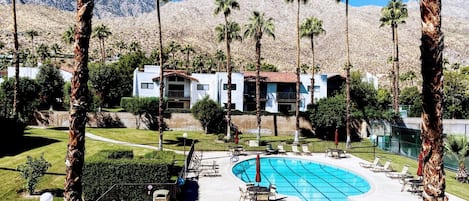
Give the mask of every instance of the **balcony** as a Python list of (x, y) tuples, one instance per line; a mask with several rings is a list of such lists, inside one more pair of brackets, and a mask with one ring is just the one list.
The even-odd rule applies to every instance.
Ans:
[(167, 92), (167, 96), (170, 98), (188, 98), (184, 96), (184, 90), (168, 90)]
[(277, 92), (277, 99), (280, 100), (296, 100), (296, 92)]

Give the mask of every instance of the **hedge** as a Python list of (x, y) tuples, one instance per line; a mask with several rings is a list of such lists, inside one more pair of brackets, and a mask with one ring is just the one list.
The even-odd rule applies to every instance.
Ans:
[(140, 185), (134, 185), (126, 186), (120, 184), (137, 183), (165, 183), (169, 181), (170, 177), (170, 171), (172, 168), (172, 161), (166, 160), (157, 160), (145, 158), (134, 159), (132, 151), (127, 150), (120, 150), (116, 151), (103, 151), (87, 159), (84, 166), (83, 175), (83, 192), (85, 200), (89, 201), (97, 199), (114, 185), (118, 186), (105, 195), (104, 200), (129, 200), (142, 201), (151, 199), (148, 194), (144, 184)]

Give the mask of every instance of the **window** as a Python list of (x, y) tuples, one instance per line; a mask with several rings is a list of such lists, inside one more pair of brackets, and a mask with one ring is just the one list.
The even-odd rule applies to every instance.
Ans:
[(197, 90), (209, 90), (209, 85), (207, 84), (197, 84)]
[(144, 89), (153, 89), (154, 87), (153, 83), (141, 83), (141, 88)]
[[(231, 84), (231, 90), (236, 90), (236, 84)], [(227, 90), (228, 88), (228, 84), (224, 84), (223, 86), (223, 90)]]

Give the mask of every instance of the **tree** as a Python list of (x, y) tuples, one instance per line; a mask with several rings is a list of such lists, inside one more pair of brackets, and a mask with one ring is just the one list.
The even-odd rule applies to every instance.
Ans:
[(105, 45), (105, 39), (109, 37), (112, 33), (109, 29), (108, 27), (107, 27), (103, 24), (96, 26), (93, 31), (92, 36), (94, 38), (98, 38), (100, 42), (101, 59), (101, 63), (105, 64), (104, 63), (106, 58)]
[(469, 145), (466, 137), (465, 136), (455, 135), (449, 135), (444, 142), (444, 147), (447, 154), (450, 158), (451, 158), (455, 157), (458, 162), (458, 170), (456, 175), (456, 179), (461, 182), (466, 182), (468, 177), (468, 175), (465, 168), (465, 161), (466, 157), (469, 157)]
[(312, 58), (312, 67), (310, 71), (311, 71), (311, 86), (310, 91), (311, 99), (311, 103), (314, 103), (314, 90), (315, 78), (314, 78), (316, 70), (315, 58), (314, 45), (314, 37), (319, 35), (325, 33), (325, 31), (322, 26), (322, 20), (320, 20), (314, 17), (311, 17), (307, 19), (301, 24), (300, 31), (300, 36), (309, 38), (311, 42)]
[(94, 4), (94, 0), (77, 0), (77, 8), (75, 32), (75, 41), (74, 45), (75, 61), (71, 83), (70, 108), (70, 115), (69, 138), (67, 148), (65, 166), (66, 164), (66, 175), (64, 187), (64, 199), (67, 201), (82, 201), (82, 180), (85, 151), (85, 128), (87, 120), (86, 110), (90, 99), (90, 96), (87, 83), (89, 78), (88, 71), (89, 40), (91, 35), (92, 26), (91, 21)]
[(57, 43), (53, 43), (51, 47), (50, 47), (52, 51), (54, 54), (54, 59), (56, 59), (61, 52), (62, 51), (62, 47), (58, 44)]
[[(122, 40), (120, 40), (114, 43), (114, 47), (118, 49), (118, 56), (121, 56), (123, 54), (123, 50), (127, 49), (128, 47), (126, 43)], [(129, 48), (130, 50), (130, 47)]]
[(107, 66), (102, 66), (98, 65), (90, 68), (90, 81), (91, 85), (95, 91), (100, 101), (99, 106), (102, 107), (106, 107), (115, 106), (119, 105), (121, 97), (130, 96), (132, 88), (132, 83), (127, 81), (127, 79), (131, 79), (130, 75), (133, 73), (126, 71), (126, 69), (116, 67), (119, 65)]
[(179, 50), (180, 52), (181, 46), (175, 41), (170, 41), (170, 43), (169, 43), (167, 48), (169, 53), (170, 55), (171, 53), (171, 56), (173, 64), (174, 64), (175, 60), (175, 55)]
[(51, 167), (51, 164), (44, 159), (44, 154), (42, 153), (40, 157), (41, 158), (32, 158), (31, 156), (27, 156), (27, 160), (26, 163), (22, 164), (17, 167), (17, 169), (20, 173), (22, 178), (25, 179), (28, 192), (31, 196), (33, 194), (36, 187), (39, 182), (40, 178), (46, 173), (49, 167)]
[(42, 63), (43, 63), (47, 60), (46, 59), (50, 57), (49, 48), (47, 45), (42, 43), (42, 44), (39, 45), (36, 51), (37, 54), (39, 58), (40, 58)]
[(442, 113), (443, 91), (443, 65), (442, 67), (444, 41), (443, 43), (443, 34), (441, 30), (441, 0), (420, 0), (420, 7), (422, 24), (421, 33), (421, 71), (423, 80), (422, 87), (423, 100), (422, 109), (423, 109), (422, 116), (421, 134), (422, 144), (421, 152), (423, 153), (423, 200), (433, 200), (440, 201), (447, 200), (445, 193), (445, 176), (443, 158), (443, 138)]
[(422, 109), (421, 110), (422, 102), (422, 95), (418, 88), (415, 86), (411, 86), (413, 87), (408, 87), (404, 88), (400, 94), (400, 100), (399, 100), (402, 105), (406, 105), (408, 109), (407, 109), (409, 118), (410, 117), (418, 117), (421, 115)]
[(223, 67), (223, 63), (226, 61), (226, 57), (225, 53), (221, 50), (217, 49), (219, 50), (216, 50), (215, 54), (215, 58), (217, 62), (217, 72), (220, 72), (221, 71), (221, 67)]
[(182, 47), (180, 51), (184, 54), (186, 55), (186, 69), (190, 68), (189, 67), (190, 61), (190, 53), (195, 53), (195, 51), (191, 44), (187, 44), (183, 47)]
[(36, 77), (37, 82), (41, 88), (39, 93), (40, 101), (40, 108), (44, 109), (53, 108), (53, 107), (57, 108), (61, 108), (62, 106), (64, 94), (62, 89), (65, 83), (58, 69), (49, 64), (40, 66), (38, 73)]
[[(296, 80), (296, 104), (295, 115), (296, 121), (295, 125), (296, 125), (294, 140), (294, 143), (297, 144), (299, 143), (299, 132), (300, 128), (299, 121), (300, 99), (300, 49), (300, 18), (300, 3), (301, 1), (304, 5), (305, 4), (309, 1), (307, 0), (297, 0), (296, 30), (297, 40), (296, 39), (297, 47), (297, 58), (296, 75), (297, 79)], [(294, 2), (296, 0), (285, 0), (285, 2), (290, 3)]]
[(18, 95), (18, 91), (20, 87), (19, 80), (19, 53), (18, 34), (17, 30), (16, 9), (16, 0), (12, 0), (12, 5), (13, 25), (14, 46), (13, 64), (14, 62), (15, 68), (15, 82), (14, 87), (13, 108), (12, 112), (14, 120), (15, 119), (19, 118), (18, 117), (17, 107), (19, 98)]
[(204, 98), (196, 102), (191, 109), (191, 112), (194, 117), (195, 118), (200, 121), (201, 124), (204, 129), (204, 133), (214, 132), (218, 132), (221, 131), (220, 127), (223, 127), (223, 108), (218, 104), (207, 96), (204, 97)]
[(445, 71), (444, 74), (445, 79), (444, 86), (443, 113), (443, 118), (451, 119), (463, 119), (467, 110), (465, 102), (467, 102), (469, 93), (469, 81), (466, 76), (453, 70), (449, 71)]
[[(143, 97), (145, 98), (137, 97), (122, 97), (120, 104), (122, 108), (138, 117), (136, 123), (137, 130), (140, 126), (140, 122), (142, 121), (146, 124), (147, 128), (151, 130), (155, 130), (159, 128), (159, 121), (157, 121), (158, 114), (159, 110), (155, 110), (153, 109), (159, 105), (159, 98), (153, 97)], [(142, 116), (146, 118), (144, 120)], [(163, 124), (162, 127), (166, 127)]]
[(393, 85), (393, 108), (395, 113), (399, 115), (399, 101), (398, 103), (399, 97), (399, 59), (398, 36), (398, 24), (403, 24), (408, 16), (407, 6), (400, 0), (390, 0), (387, 5), (380, 10), (382, 15), (380, 19), (381, 24), (380, 27), (388, 25), (390, 26), (392, 31), (393, 51), (393, 59), (392, 57), (393, 65), (392, 73)]
[[(351, 60), (350, 62), (349, 33), (348, 12), (349, 8), (348, 4), (349, 0), (345, 0), (345, 36), (346, 44), (345, 42), (346, 48), (346, 62), (345, 66), (346, 76), (346, 133), (347, 137), (346, 144), (346, 148), (351, 148), (351, 112), (350, 114), (351, 106), (351, 97), (350, 82), (351, 78), (350, 75), (350, 71), (352, 67)], [(342, 0), (336, 0), (336, 2), (340, 2)]]
[[(239, 33), (237, 33), (236, 30), (239, 32), (239, 26), (237, 23), (228, 21), (228, 17), (231, 13), (231, 9), (239, 9), (239, 3), (235, 0), (215, 0), (215, 7), (214, 14), (217, 15), (220, 13), (223, 13), (225, 25), (224, 26), (217, 26), (216, 29), (218, 36), (218, 40), (219, 42), (223, 40), (226, 42), (226, 53), (227, 57), (226, 61), (227, 75), (227, 108), (227, 138), (231, 140), (231, 130), (230, 132), (231, 124), (231, 96), (232, 84), (231, 75), (232, 71), (231, 62), (231, 53), (230, 44), (233, 40), (240, 39)], [(220, 36), (220, 31), (224, 30), (224, 36), (222, 39)]]
[(261, 128), (261, 114), (260, 95), (261, 91), (260, 90), (260, 81), (261, 59), (261, 40), (263, 35), (265, 34), (275, 39), (274, 31), (275, 33), (275, 27), (273, 22), (273, 18), (265, 18), (264, 13), (260, 13), (257, 11), (253, 11), (253, 15), (249, 19), (250, 23), (245, 26), (246, 29), (244, 33), (244, 38), (251, 37), (255, 40), (256, 64), (256, 106), (257, 128), (258, 132), (256, 138), (258, 142), (260, 142)]
[(4, 114), (12, 114), (13, 108), (13, 98), (16, 92), (18, 97), (16, 106), (17, 118), (24, 120), (26, 122), (30, 120), (34, 113), (37, 109), (38, 103), (39, 92), (41, 88), (37, 83), (36, 80), (21, 77), (18, 81), (18, 87), (15, 92), (15, 88), (16, 80), (13, 79), (9, 79), (2, 83), (1, 88), (3, 97), (1, 97), (4, 102), (4, 108), (0, 108)]
[(38, 32), (35, 30), (30, 29), (30, 30), (25, 31), (25, 35), (28, 36), (31, 42), (31, 46), (32, 52), (36, 52), (33, 50), (35, 49), (34, 46), (34, 37), (39, 36)]
[(62, 41), (66, 44), (70, 45), (74, 43), (75, 41), (74, 34), (75, 28), (72, 24), (72, 26), (69, 26), (62, 34)]

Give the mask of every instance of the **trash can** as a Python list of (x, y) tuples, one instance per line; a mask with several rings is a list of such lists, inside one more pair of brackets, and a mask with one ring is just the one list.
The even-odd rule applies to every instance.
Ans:
[(153, 196), (153, 201), (170, 201), (169, 192), (170, 191), (165, 189), (162, 189), (154, 191)]

